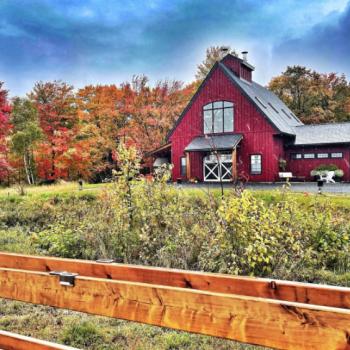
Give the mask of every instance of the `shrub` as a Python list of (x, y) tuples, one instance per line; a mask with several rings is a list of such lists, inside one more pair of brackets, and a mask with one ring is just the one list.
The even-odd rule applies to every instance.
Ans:
[(282, 214), (277, 208), (272, 206), (268, 207), (262, 202), (253, 197), (250, 192), (244, 191), (240, 196), (229, 196), (224, 199), (218, 210), (218, 218), (215, 234), (209, 238), (205, 245), (200, 257), (202, 268), (207, 270), (233, 273), (238, 274), (265, 275), (272, 272), (273, 268), (277, 266), (283, 262), (287, 262), (289, 256), (292, 255), (300, 254), (300, 246), (297, 232), (291, 234), (281, 225), (282, 217), (277, 214)]
[(19, 227), (14, 228), (6, 229), (0, 229), (0, 251), (7, 251), (17, 253), (34, 253), (35, 251), (29, 234)]
[[(54, 206), (51, 212), (57, 223), (35, 233), (36, 246), (42, 253), (67, 257), (95, 259), (103, 257), (129, 263), (189, 269), (202, 269), (208, 271), (261, 276), (282, 276), (301, 268), (334, 269), (344, 271), (350, 264), (348, 257), (350, 225), (344, 217), (335, 215), (328, 203), (322, 205), (315, 201), (302, 205), (286, 189), (278, 195), (278, 200), (263, 201), (257, 198), (248, 190), (227, 192), (223, 198), (214, 196), (210, 193), (201, 195), (191, 195), (190, 191), (182, 190), (168, 185), (169, 171), (166, 167), (160, 169), (152, 181), (141, 178), (139, 181), (130, 180), (130, 174), (135, 174), (139, 163), (134, 159), (135, 154), (131, 152), (134, 162), (123, 161), (128, 167), (127, 171), (122, 167), (114, 185), (97, 200), (90, 202), (80, 199), (65, 201)], [(121, 152), (120, 157), (129, 157), (128, 152)]]
[(61, 338), (61, 340), (64, 344), (76, 347), (80, 347), (84, 348), (89, 347), (93, 345), (95, 346), (99, 344), (103, 343), (104, 338), (102, 334), (99, 330), (92, 322), (85, 321), (77, 324), (72, 324), (66, 327), (63, 331)]
[(316, 171), (333, 171), (338, 169), (338, 167), (336, 165), (332, 164), (322, 164), (315, 168)]
[[(5, 227), (11, 225), (13, 232), (10, 237), (4, 238), (0, 243), (6, 249), (17, 251), (23, 248), (18, 242), (25, 236), (29, 251), (34, 249), (41, 254), (84, 259), (113, 258), (120, 262), (188, 269), (202, 269), (207, 271), (279, 277), (290, 276), (302, 269), (325, 269), (344, 272), (350, 267), (349, 250), (350, 224), (347, 220), (347, 215), (341, 214), (326, 201), (319, 202), (320, 197), (297, 198), (286, 189), (262, 200), (248, 190), (225, 192), (224, 198), (212, 192), (203, 193), (177, 188), (167, 184), (169, 177), (169, 169), (165, 167), (159, 170), (154, 180), (145, 179), (135, 180), (130, 179), (130, 174), (135, 174), (139, 162), (133, 158), (133, 162), (126, 163), (130, 170), (121, 169), (113, 184), (96, 199), (78, 197), (22, 202), (16, 206), (10, 202), (0, 209), (0, 223)], [(14, 226), (18, 217), (18, 227)]]
[(78, 230), (65, 227), (65, 225), (55, 224), (45, 230), (41, 231), (37, 234), (33, 234), (33, 238), (38, 248), (48, 255), (64, 257), (69, 258), (84, 258), (83, 251), (85, 251), (86, 246), (86, 242), (84, 237), (82, 233)]
[(329, 171), (334, 171), (336, 177), (340, 178), (344, 176), (344, 172), (343, 170), (338, 168), (336, 165), (332, 164), (323, 164), (321, 165), (320, 165), (311, 171), (310, 175), (313, 176), (317, 176), (326, 174)]

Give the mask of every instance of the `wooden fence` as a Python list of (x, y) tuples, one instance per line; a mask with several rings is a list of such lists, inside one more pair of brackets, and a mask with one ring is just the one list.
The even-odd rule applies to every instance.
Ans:
[[(350, 349), (350, 288), (327, 286), (276, 280), (243, 277), (120, 264), (44, 257), (36, 257), (4, 253), (0, 253), (0, 297), (38, 304), (68, 309), (98, 315), (124, 319), (153, 325), (229, 339), (281, 349)], [(0, 349), (23, 349), (20, 347), (7, 347), (0, 342)], [(55, 349), (55, 347), (39, 348), (36, 349)], [(62, 274), (63, 270), (74, 274)]]
[(0, 349), (7, 350), (78, 350), (78, 349), (41, 340), (36, 339), (4, 331), (0, 331)]

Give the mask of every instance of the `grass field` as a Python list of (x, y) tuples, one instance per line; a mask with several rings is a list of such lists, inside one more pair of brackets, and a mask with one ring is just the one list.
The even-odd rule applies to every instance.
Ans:
[[(20, 195), (20, 191), (18, 187), (0, 187), (0, 200), (8, 199), (16, 201), (31, 199), (47, 199), (55, 197), (83, 196), (88, 195), (95, 196), (114, 185), (110, 183), (90, 184), (84, 184), (82, 190), (79, 190), (77, 183), (67, 182), (57, 184), (38, 186), (26, 186), (24, 189), (25, 195)], [(330, 204), (336, 209), (350, 211), (350, 194), (334, 194), (328, 193), (320, 195), (312, 193), (289, 193), (300, 202), (305, 205), (309, 205), (314, 201), (318, 201), (319, 203)], [(257, 197), (268, 203), (280, 201), (283, 197), (283, 193), (279, 190), (250, 190)], [(217, 197), (221, 196), (219, 188), (209, 189), (202, 187), (197, 189), (192, 187), (188, 188), (182, 187), (180, 189), (186, 191), (189, 195), (196, 196), (207, 196), (209, 191)], [(232, 189), (227, 188), (223, 191), (227, 192), (232, 191)]]
[(70, 182), (64, 182), (52, 185), (32, 186), (24, 186), (24, 196), (20, 194), (20, 188), (15, 186), (11, 187), (4, 187), (0, 188), (0, 198), (32, 198), (30, 197), (36, 198), (40, 197), (44, 199), (58, 195), (65, 196), (75, 194), (89, 193), (96, 194), (111, 185), (109, 184), (83, 184), (83, 190), (79, 190), (78, 184)]
[[(80, 349), (97, 350), (119, 350), (123, 349), (134, 350), (209, 350), (213, 349), (222, 350), (258, 350), (264, 348), (216, 338), (175, 331), (152, 326), (119, 320), (93, 316), (76, 312), (28, 304), (20, 302), (0, 299), (0, 329), (55, 342), (70, 345)], [(114, 185), (110, 184), (84, 184), (83, 189), (79, 190), (77, 183), (60, 183), (60, 184), (40, 186), (28, 186), (24, 189), (25, 195), (20, 195), (20, 189), (15, 187), (9, 188), (0, 188), (0, 215), (1, 213), (1, 203), (12, 202), (13, 209), (23, 204), (30, 208), (32, 204), (40, 202), (46, 203), (55, 198), (61, 199), (78, 196), (82, 197), (86, 196), (97, 197), (105, 190)], [(18, 242), (18, 231), (14, 228), (5, 228), (6, 237), (0, 237), (0, 246), (7, 250), (25, 253), (37, 254), (37, 251), (28, 251), (28, 243), (25, 239)], [(203, 190), (188, 190), (190, 195), (204, 195)], [(18, 223), (14, 226), (23, 224)]]
[[(109, 203), (109, 197), (105, 196), (98, 198), (104, 191), (112, 188), (114, 184), (85, 184), (80, 191), (77, 183), (61, 183), (53, 185), (26, 187), (24, 195), (20, 195), (18, 188), (0, 188), (0, 250), (32, 254), (46, 254), (46, 240), (41, 240), (38, 244), (38, 237), (50, 237), (50, 245), (67, 257), (77, 252), (86, 238), (94, 242), (95, 235), (102, 239), (105, 232), (107, 242), (124, 227), (118, 225), (117, 221), (109, 222), (112, 216), (104, 200)], [(0, 329), (6, 330), (70, 345), (83, 349), (94, 350), (115, 350), (119, 349), (140, 350), (195, 350), (199, 349), (208, 350), (212, 349), (223, 350), (256, 350), (261, 348), (229, 341), (159, 328), (130, 322), (86, 315), (74, 312), (4, 300), (0, 300)], [(254, 196), (269, 204), (274, 204), (294, 198), (302, 208), (301, 212), (313, 211), (315, 201), (333, 207), (332, 217), (342, 216), (346, 221), (350, 210), (350, 195), (336, 195), (330, 194), (320, 195), (304, 193), (287, 193), (276, 190), (251, 190)], [(343, 271), (306, 269), (293, 272), (293, 276), (285, 278), (314, 282), (348, 286), (350, 282), (348, 267)], [(175, 219), (180, 221), (181, 215), (185, 217), (184, 225), (192, 217), (186, 212), (204, 202), (196, 199), (211, 194), (220, 199), (220, 189), (195, 188), (183, 186), (177, 191), (183, 191), (181, 199), (189, 200), (187, 210), (179, 212)], [(183, 257), (183, 247), (186, 242), (188, 251), (194, 242), (184, 240), (187, 236), (180, 235), (178, 243), (172, 243), (168, 246), (173, 249), (176, 244), (181, 245), (181, 250), (171, 250), (172, 257), (179, 253)], [(156, 192), (154, 201), (146, 201), (141, 213), (153, 213), (153, 202), (157, 202), (169, 188), (163, 186), (161, 193)], [(153, 229), (157, 231), (157, 235), (162, 235), (163, 226), (158, 231), (160, 214), (156, 212)], [(181, 226), (179, 232), (189, 232), (194, 224), (189, 226)], [(94, 252), (102, 244), (98, 243), (90, 243)], [(137, 227), (147, 229), (151, 220), (146, 219), (147, 225)], [(177, 203), (169, 212), (173, 212), (176, 208), (182, 206)], [(74, 237), (81, 237), (85, 239), (75, 241)], [(172, 230), (169, 236), (173, 236), (177, 232)], [(106, 206), (105, 212), (101, 207), (100, 203)], [(234, 189), (226, 189), (226, 194)], [(117, 197), (120, 192), (112, 194)], [(329, 228), (336, 230), (335, 225)], [(87, 247), (86, 252), (92, 253)], [(157, 252), (151, 251), (152, 256)], [(133, 186), (140, 186), (138, 182)]]
[(152, 326), (103, 317), (91, 316), (86, 314), (47, 307), (27, 304), (20, 302), (4, 300), (0, 299), (0, 328), (17, 333), (42, 339), (49, 339), (55, 342), (72, 346), (79, 349), (98, 350), (210, 350), (262, 350), (267, 348), (248, 345), (207, 336), (203, 336), (182, 332), (174, 331)]

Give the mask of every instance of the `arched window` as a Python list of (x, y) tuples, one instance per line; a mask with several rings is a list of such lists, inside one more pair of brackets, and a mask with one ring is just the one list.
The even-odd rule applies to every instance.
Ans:
[(216, 101), (208, 104), (203, 107), (203, 116), (204, 132), (205, 134), (218, 133), (229, 132), (233, 132), (234, 128), (234, 116), (233, 103), (225, 101)]

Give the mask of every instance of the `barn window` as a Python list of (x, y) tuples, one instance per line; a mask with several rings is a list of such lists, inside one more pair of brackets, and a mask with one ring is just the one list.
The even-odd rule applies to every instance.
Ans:
[(302, 154), (300, 153), (295, 153), (291, 154), (291, 159), (302, 159)]
[(180, 173), (182, 177), (185, 177), (187, 172), (187, 166), (186, 157), (181, 157), (180, 160)]
[(250, 156), (250, 166), (251, 174), (261, 174), (262, 172), (262, 156), (259, 154), (255, 154)]
[(341, 152), (333, 152), (335, 153), (331, 153), (331, 158), (343, 158), (343, 153)]
[(329, 154), (327, 153), (318, 153), (317, 156), (317, 158), (322, 158), (322, 159), (330, 157), (329, 156)]
[(214, 133), (233, 132), (234, 128), (234, 118), (233, 103), (225, 101), (216, 101), (208, 104), (203, 107), (203, 115), (204, 133), (207, 134)]
[(314, 159), (315, 158), (315, 154), (313, 153), (305, 153), (304, 155), (304, 159)]

